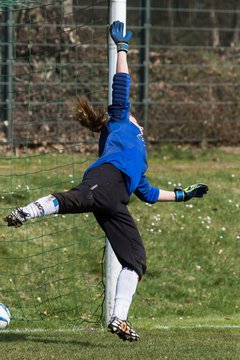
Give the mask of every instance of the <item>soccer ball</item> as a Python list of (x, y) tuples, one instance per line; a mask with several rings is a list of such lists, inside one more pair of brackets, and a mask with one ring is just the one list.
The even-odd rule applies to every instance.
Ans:
[(0, 303), (0, 329), (4, 329), (9, 325), (10, 321), (10, 319), (11, 315), (9, 310), (5, 305)]

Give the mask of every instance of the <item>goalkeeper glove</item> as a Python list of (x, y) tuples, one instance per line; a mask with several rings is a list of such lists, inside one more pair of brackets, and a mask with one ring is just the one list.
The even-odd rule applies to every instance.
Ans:
[(130, 31), (128, 31), (124, 37), (123, 33), (124, 25), (123, 23), (119, 21), (115, 21), (110, 27), (110, 34), (113, 40), (117, 46), (117, 52), (122, 51), (128, 52), (129, 45), (128, 44), (132, 37), (132, 32)]
[(208, 190), (208, 186), (205, 184), (194, 184), (184, 189), (178, 188), (177, 188), (174, 190), (177, 202), (183, 201), (187, 201), (194, 197), (200, 198), (198, 197), (203, 197), (204, 194), (206, 194)]

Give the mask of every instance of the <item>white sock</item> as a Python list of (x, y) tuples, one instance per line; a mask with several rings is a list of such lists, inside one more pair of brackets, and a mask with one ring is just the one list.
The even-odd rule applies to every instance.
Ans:
[(59, 208), (59, 204), (57, 199), (52, 195), (48, 195), (48, 196), (43, 197), (31, 203), (26, 206), (21, 208), (22, 210), (28, 214), (29, 214), (29, 219), (31, 219), (37, 217), (49, 215), (58, 213)]
[(128, 314), (129, 309), (132, 302), (132, 298), (136, 291), (137, 285), (139, 280), (139, 276), (138, 275), (134, 270), (130, 270), (127, 268), (123, 268), (120, 273), (117, 281), (116, 290), (114, 309), (113, 312), (113, 316), (117, 316), (119, 319), (123, 320), (127, 320)]

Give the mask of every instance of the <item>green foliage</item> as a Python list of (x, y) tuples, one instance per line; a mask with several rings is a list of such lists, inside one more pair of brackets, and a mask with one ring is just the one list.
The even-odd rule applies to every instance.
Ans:
[(19, 1), (17, 0), (2, 0), (0, 4), (0, 9), (6, 7), (10, 5), (13, 5), (17, 3)]

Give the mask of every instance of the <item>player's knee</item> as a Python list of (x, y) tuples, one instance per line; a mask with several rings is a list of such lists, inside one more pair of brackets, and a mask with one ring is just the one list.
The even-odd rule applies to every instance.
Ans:
[(61, 193), (57, 193), (53, 195), (58, 199), (59, 205), (59, 212), (60, 214), (71, 213), (80, 213), (92, 211), (92, 209), (94, 201), (91, 189), (88, 186), (81, 184), (76, 187), (68, 191)]
[(74, 192), (76, 192), (77, 196), (77, 205), (81, 211), (91, 211), (93, 206), (94, 200), (93, 196), (92, 191), (87, 185), (82, 184), (71, 190)]

